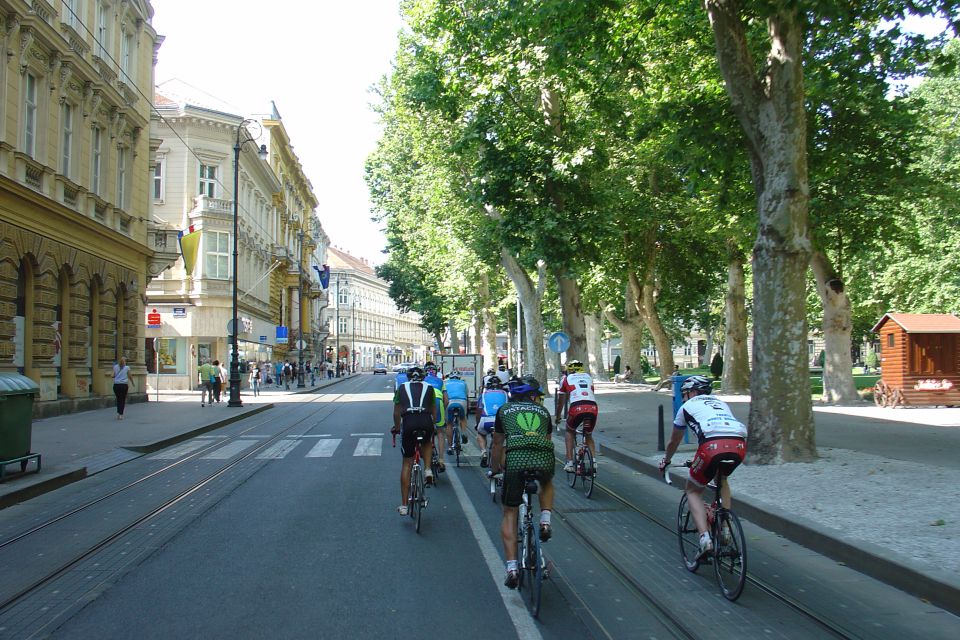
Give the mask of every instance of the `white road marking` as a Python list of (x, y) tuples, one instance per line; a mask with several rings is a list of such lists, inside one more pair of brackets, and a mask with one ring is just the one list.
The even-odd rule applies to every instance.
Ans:
[(380, 456), (382, 452), (382, 446), (383, 440), (382, 436), (377, 438), (360, 438), (353, 454), (353, 456)]
[(350, 433), (351, 437), (384, 437), (384, 432), (378, 432), (376, 433)]
[(532, 616), (527, 609), (522, 596), (518, 591), (509, 589), (502, 583), (505, 573), (505, 566), (493, 542), (483, 526), (473, 505), (468, 498), (460, 481), (455, 467), (448, 466), (447, 475), (453, 487), (493, 579), (498, 588), (506, 609), (517, 632), (517, 637), (523, 640), (532, 640), (543, 639)]
[(283, 439), (268, 447), (267, 449), (256, 456), (257, 459), (282, 459), (299, 444), (299, 440), (289, 439)]
[(334, 452), (341, 442), (341, 439), (331, 439), (327, 440), (320, 440), (306, 455), (306, 457), (333, 457)]
[(211, 444), (210, 440), (205, 441), (201, 440), (193, 440), (175, 446), (165, 451), (161, 452), (149, 457), (150, 460), (171, 460), (179, 458), (188, 454), (200, 448)]
[(226, 444), (218, 449), (202, 457), (202, 459), (228, 459), (257, 444), (256, 440), (238, 440)]

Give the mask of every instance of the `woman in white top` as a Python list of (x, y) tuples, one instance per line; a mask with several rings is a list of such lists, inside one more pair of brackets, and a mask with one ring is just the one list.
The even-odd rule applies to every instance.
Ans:
[(115, 363), (113, 367), (114, 381), (113, 388), (116, 398), (117, 420), (123, 420), (126, 399), (129, 389), (129, 377), (130, 369), (127, 365), (125, 357), (121, 357), (118, 363)]

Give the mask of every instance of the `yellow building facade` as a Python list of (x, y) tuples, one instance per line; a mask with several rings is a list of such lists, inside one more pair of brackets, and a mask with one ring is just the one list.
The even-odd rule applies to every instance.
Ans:
[(0, 42), (6, 55), (0, 57), (0, 371), (21, 372), (37, 382), (41, 390), (35, 413), (43, 416), (112, 403), (112, 364), (123, 355), (132, 367), (132, 400), (144, 393), (143, 300), (148, 274), (162, 270), (146, 236), (150, 209), (149, 125), (156, 50), (162, 40), (151, 27), (152, 7), (147, 1), (35, 0), (31, 2), (0, 0)]

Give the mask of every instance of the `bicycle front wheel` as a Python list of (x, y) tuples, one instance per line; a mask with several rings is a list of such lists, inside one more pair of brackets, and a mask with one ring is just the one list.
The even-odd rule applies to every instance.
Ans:
[(747, 555), (745, 539), (739, 519), (733, 512), (724, 511), (717, 514), (716, 518), (714, 542), (715, 547), (714, 556), (715, 571), (718, 583), (725, 597), (731, 601), (735, 601), (741, 594), (745, 584), (747, 567)]
[(683, 562), (687, 570), (691, 572), (696, 572), (700, 564), (699, 541), (699, 533), (693, 518), (689, 510), (687, 493), (683, 493), (679, 505), (677, 517), (677, 535)]
[(583, 490), (587, 499), (591, 497), (593, 492), (596, 469), (593, 456), (589, 448), (585, 448), (583, 458), (578, 470), (582, 475)]

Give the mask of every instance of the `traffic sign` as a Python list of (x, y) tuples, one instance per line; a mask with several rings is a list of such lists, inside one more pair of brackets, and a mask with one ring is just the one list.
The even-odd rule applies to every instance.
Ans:
[(302, 340), (298, 340), (297, 343), (297, 347), (299, 350), (303, 350), (307, 347), (307, 343), (306, 342)]
[(555, 332), (548, 337), (548, 346), (551, 351), (558, 354), (566, 351), (570, 345), (570, 338), (563, 332)]

